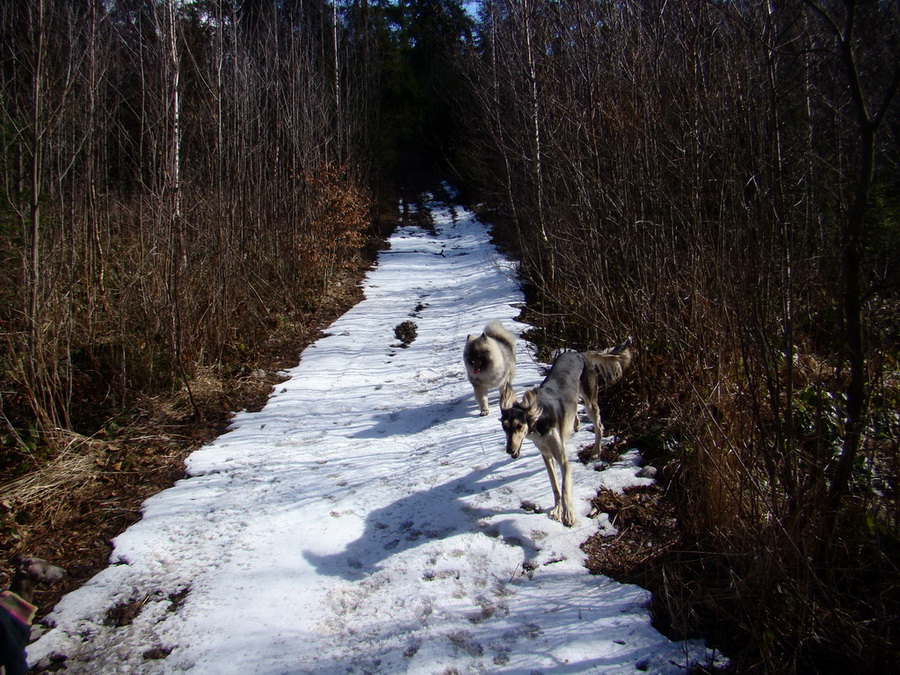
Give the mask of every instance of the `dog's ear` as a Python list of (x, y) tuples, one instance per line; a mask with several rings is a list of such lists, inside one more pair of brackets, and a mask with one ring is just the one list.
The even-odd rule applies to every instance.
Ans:
[(529, 390), (522, 396), (521, 406), (525, 411), (529, 413), (533, 411), (537, 404), (537, 395), (535, 390)]
[(542, 410), (538, 402), (538, 398), (537, 389), (533, 389), (526, 392), (522, 397), (521, 406), (526, 415), (529, 427), (534, 427), (541, 415)]
[(512, 387), (508, 384), (504, 384), (500, 393), (500, 406), (501, 410), (506, 410), (512, 407), (516, 400), (516, 394)]

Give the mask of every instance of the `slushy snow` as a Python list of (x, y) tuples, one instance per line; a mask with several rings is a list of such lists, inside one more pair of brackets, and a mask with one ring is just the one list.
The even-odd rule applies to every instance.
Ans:
[[(433, 202), (434, 230), (399, 226), (364, 281), (365, 299), (335, 322), (274, 389), (263, 411), (237, 413), (229, 431), (188, 458), (184, 480), (144, 502), (142, 520), (115, 539), (109, 566), (82, 587), (64, 597), (48, 618), (54, 626), (28, 649), (31, 664), (66, 656), (67, 673), (291, 674), (296, 673), (682, 673), (685, 666), (713, 658), (700, 641), (670, 642), (650, 625), (647, 591), (587, 573), (579, 544), (598, 531), (615, 533), (606, 515), (589, 519), (590, 499), (603, 484), (615, 490), (643, 483), (634, 451), (603, 471), (573, 462), (578, 523), (569, 529), (540, 512), (553, 506), (548, 478), (536, 447), (528, 440), (518, 461), (505, 455), (496, 390), (490, 394), (491, 414), (481, 418), (461, 358), (465, 338), (496, 318), (517, 335), (525, 327), (515, 321), (523, 300), (512, 265), (494, 250), (486, 227), (465, 210)], [(540, 370), (525, 340), (518, 340), (516, 389), (519, 393), (541, 381)], [(405, 349), (396, 340), (393, 328), (406, 320), (417, 324), (417, 338)], [(584, 423), (569, 445), (570, 457), (594, 439), (590, 424)], [(138, 612), (134, 620), (118, 626), (109, 612), (127, 604)]]

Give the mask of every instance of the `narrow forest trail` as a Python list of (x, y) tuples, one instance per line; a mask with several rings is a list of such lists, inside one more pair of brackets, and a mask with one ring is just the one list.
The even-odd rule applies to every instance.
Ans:
[[(188, 458), (186, 479), (145, 502), (143, 519), (117, 538), (110, 566), (81, 588), (64, 597), (49, 618), (57, 626), (28, 648), (32, 663), (65, 658), (67, 673), (581, 673), (682, 672), (685, 664), (708, 658), (702, 642), (670, 642), (650, 625), (645, 591), (586, 573), (579, 544), (601, 527), (613, 532), (606, 515), (589, 519), (589, 500), (602, 483), (614, 489), (641, 483), (632, 453), (602, 472), (574, 463), (579, 523), (570, 529), (529, 508), (530, 503), (547, 509), (553, 501), (542, 461), (530, 441), (517, 462), (504, 454), (496, 391), (491, 396), (492, 415), (480, 417), (460, 359), (465, 336), (498, 318), (517, 333), (524, 327), (514, 321), (522, 299), (511, 265), (496, 254), (485, 227), (469, 213), (434, 203), (435, 230), (399, 227), (364, 282), (365, 299), (331, 326), (324, 337), (307, 349), (261, 411), (236, 415), (231, 430)], [(523, 340), (518, 340), (517, 392), (540, 381), (539, 369)], [(393, 328), (405, 320), (415, 322), (418, 336), (406, 349), (398, 344)], [(589, 424), (582, 424), (570, 452), (593, 440)]]

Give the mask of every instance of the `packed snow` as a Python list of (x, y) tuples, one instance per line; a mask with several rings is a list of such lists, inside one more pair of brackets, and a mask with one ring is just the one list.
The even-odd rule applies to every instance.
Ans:
[[(525, 327), (516, 321), (523, 300), (513, 266), (492, 247), (488, 230), (469, 212), (435, 200), (431, 205), (435, 229), (399, 226), (364, 281), (365, 299), (330, 326), (325, 336), (305, 350), (261, 411), (237, 413), (229, 431), (188, 458), (185, 479), (144, 503), (142, 520), (115, 539), (109, 567), (59, 603), (48, 619), (54, 626), (27, 649), (32, 665), (65, 659), (67, 673), (532, 673), (680, 673), (690, 664), (714, 658), (700, 641), (671, 642), (651, 626), (647, 591), (587, 573), (579, 544), (598, 531), (615, 533), (605, 514), (590, 519), (590, 499), (601, 485), (616, 489), (651, 482), (641, 477), (635, 451), (601, 471), (574, 461), (575, 499), (581, 516), (571, 529), (545, 515), (554, 502), (542, 460), (530, 440), (517, 461), (505, 455), (496, 390), (490, 395), (491, 415), (481, 418), (461, 360), (465, 338), (496, 318), (517, 335)], [(525, 340), (518, 339), (516, 391), (539, 384), (542, 373)], [(394, 327), (405, 321), (415, 322), (418, 336), (405, 348), (395, 339)], [(594, 440), (590, 424), (583, 423), (570, 444), (570, 456)]]

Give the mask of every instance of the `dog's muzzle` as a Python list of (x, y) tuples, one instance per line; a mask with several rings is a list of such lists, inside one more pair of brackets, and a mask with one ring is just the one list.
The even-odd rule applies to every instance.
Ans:
[(521, 446), (522, 442), (520, 440), (517, 444), (514, 439), (508, 439), (506, 447), (506, 452), (510, 455), (512, 459), (516, 459), (520, 456)]

